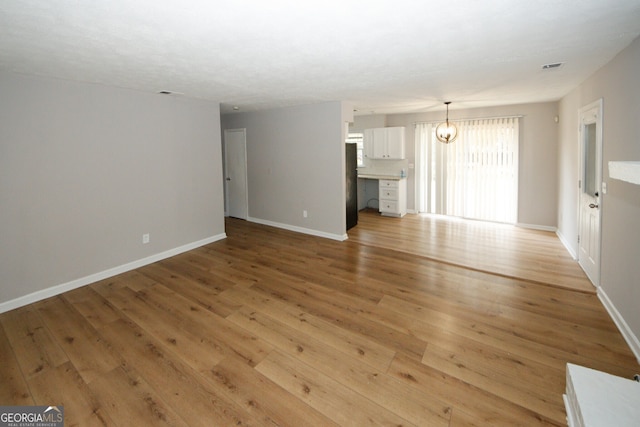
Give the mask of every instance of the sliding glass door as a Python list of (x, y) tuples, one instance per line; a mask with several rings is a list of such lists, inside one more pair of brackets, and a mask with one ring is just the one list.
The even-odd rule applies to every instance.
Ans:
[(519, 118), (499, 118), (493, 119), (455, 122), (459, 129), (459, 138), (452, 144), (443, 144), (437, 141), (434, 134), (435, 124), (423, 123), (416, 124), (416, 163), (417, 207), (420, 212), (434, 213), (490, 221), (513, 223), (517, 222), (518, 171)]

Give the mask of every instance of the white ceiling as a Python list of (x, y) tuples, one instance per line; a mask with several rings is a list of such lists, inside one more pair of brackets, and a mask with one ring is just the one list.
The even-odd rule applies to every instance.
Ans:
[[(155, 92), (166, 90), (222, 103), (223, 113), (237, 106), (243, 111), (335, 100), (352, 101), (359, 114), (411, 112), (443, 109), (442, 101), (453, 101), (452, 108), (485, 106), (558, 100), (640, 36), (640, 0), (225, 0), (1, 0), (0, 5), (0, 69)], [(542, 64), (564, 62), (560, 69), (542, 71)]]

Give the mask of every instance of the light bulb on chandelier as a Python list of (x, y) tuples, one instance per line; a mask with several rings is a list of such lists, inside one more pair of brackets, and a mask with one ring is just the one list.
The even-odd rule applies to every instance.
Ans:
[(443, 103), (447, 106), (446, 120), (444, 123), (440, 123), (436, 128), (435, 132), (436, 134), (436, 138), (441, 142), (447, 144), (453, 142), (457, 138), (458, 134), (458, 129), (454, 124), (449, 122), (448, 116), (448, 112), (450, 101)]

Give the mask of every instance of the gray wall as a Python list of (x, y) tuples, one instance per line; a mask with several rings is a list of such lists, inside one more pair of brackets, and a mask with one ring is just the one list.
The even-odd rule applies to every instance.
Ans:
[(364, 132), (365, 129), (387, 127), (387, 122), (386, 124), (387, 117), (386, 115), (378, 114), (372, 114), (370, 115), (359, 115), (354, 118), (354, 122), (351, 124), (350, 129), (353, 132)]
[[(556, 225), (557, 199), (557, 145), (558, 125), (554, 120), (558, 112), (558, 104), (553, 102), (472, 109), (450, 111), (450, 119), (469, 119), (500, 116), (523, 115), (520, 124), (520, 146), (518, 220), (518, 224), (536, 227), (555, 229)], [(409, 164), (415, 164), (415, 122), (443, 121), (445, 112), (444, 105), (441, 111), (417, 114), (396, 114), (386, 116), (386, 120), (379, 119), (380, 116), (356, 116), (352, 129), (363, 129), (372, 124), (384, 123), (388, 126), (404, 126), (406, 130), (406, 151)], [(408, 168), (408, 210), (415, 211), (415, 169)]]
[[(24, 296), (215, 236), (224, 236), (221, 148), (218, 104), (94, 85), (6, 73), (0, 74), (0, 304)], [(142, 233), (150, 233), (150, 244), (142, 245)]]
[[(341, 102), (328, 102), (318, 104), (254, 112), (229, 114), (222, 117), (222, 129), (246, 128), (247, 142), (248, 194), (249, 201), (248, 212), (249, 220), (338, 239), (345, 235), (344, 144), (346, 131), (344, 121), (349, 119), (348, 106)], [(303, 210), (307, 210), (309, 217), (303, 218)]]
[(559, 232), (567, 243), (577, 252), (577, 210), (579, 169), (578, 126), (578, 110), (593, 101), (603, 98), (603, 180), (607, 183), (608, 193), (601, 198), (602, 225), (601, 270), (601, 288), (613, 304), (635, 336), (636, 354), (639, 349), (637, 339), (640, 334), (640, 311), (637, 306), (640, 299), (640, 196), (640, 186), (608, 178), (608, 162), (612, 160), (639, 161), (640, 157), (640, 41), (640, 37), (606, 65), (560, 101), (561, 126), (558, 156), (559, 160), (559, 201), (558, 218)]

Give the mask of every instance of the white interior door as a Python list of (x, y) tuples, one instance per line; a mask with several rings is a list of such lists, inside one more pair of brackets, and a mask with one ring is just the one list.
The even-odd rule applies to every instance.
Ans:
[(246, 154), (246, 129), (233, 129), (224, 131), (225, 165), (225, 188), (227, 215), (235, 218), (247, 219), (248, 213), (247, 167)]
[(602, 148), (602, 99), (581, 109), (580, 114), (580, 135), (581, 171), (579, 205), (578, 209), (579, 215), (579, 243), (578, 260), (581, 267), (595, 286), (599, 287), (600, 273), (600, 256), (601, 236), (600, 232), (601, 216)]

